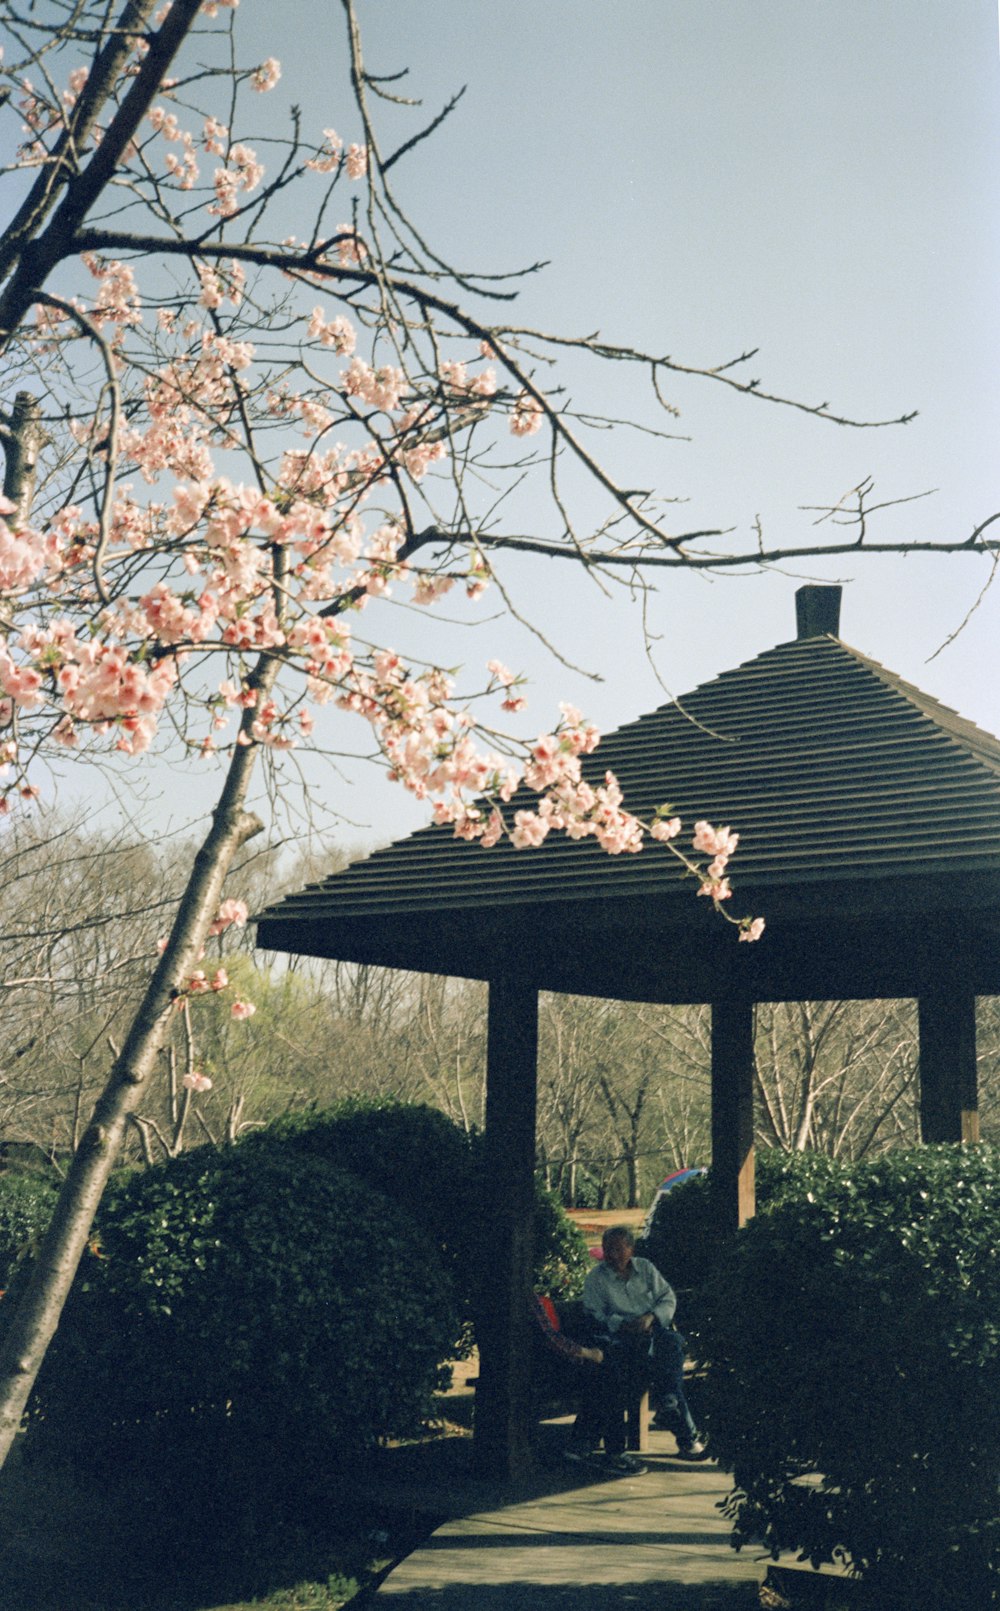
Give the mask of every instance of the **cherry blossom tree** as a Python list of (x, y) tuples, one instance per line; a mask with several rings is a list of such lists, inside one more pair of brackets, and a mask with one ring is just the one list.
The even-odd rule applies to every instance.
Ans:
[[(163, 743), (215, 766), (219, 787), (210, 830), (194, 857), (175, 920), (76, 1152), (30, 1287), (8, 1323), (0, 1363), (0, 1459), (9, 1448), (127, 1126), (138, 1110), (171, 1023), (217, 980), (201, 966), (206, 939), (247, 913), (223, 888), (234, 858), (262, 825), (247, 805), (254, 768), (275, 768), (338, 712), (364, 723), (389, 773), (465, 840), (530, 849), (552, 832), (595, 837), (609, 854), (634, 854), (650, 839), (667, 847), (696, 889), (724, 913), (737, 832), (705, 822), (684, 826), (667, 803), (646, 822), (630, 814), (614, 775), (589, 783), (581, 770), (599, 735), (572, 705), (526, 750), (500, 726), (524, 704), (519, 678), (496, 658), (486, 663), (478, 711), (429, 652), (416, 663), (391, 649), (381, 614), (393, 600), (426, 611), (447, 595), (469, 607), (492, 588), (504, 603), (503, 555), (536, 555), (635, 587), (649, 569), (720, 568), (817, 550), (739, 551), (721, 531), (679, 531), (671, 505), (624, 483), (593, 447), (601, 420), (572, 404), (553, 367), (561, 354), (649, 377), (654, 432), (671, 421), (666, 382), (676, 373), (845, 425), (846, 415), (769, 394), (747, 371), (749, 356), (706, 370), (595, 338), (544, 334), (511, 318), (517, 278), (456, 271), (408, 219), (396, 188), (400, 166), (449, 109), (386, 150), (373, 108), (400, 99), (396, 83), (367, 70), (352, 1), (341, 0), (351, 99), (335, 114), (338, 128), (304, 129), (294, 108), (282, 133), (262, 107), (281, 80), (277, 58), (243, 61), (234, 0), (48, 0), (23, 10), (3, 0), (2, 112), (13, 138), (7, 181), (17, 205), (0, 238), (0, 347), (7, 367), (0, 584), (0, 813), (39, 793), (51, 755), (130, 762)], [(521, 530), (517, 514), (545, 496), (548, 514)], [(741, 941), (759, 938), (762, 919), (734, 920)], [(950, 546), (992, 547), (988, 526)], [(857, 551), (857, 527), (822, 551)], [(859, 490), (860, 541), (879, 552), (868, 531)], [(521, 779), (538, 798), (513, 799)]]

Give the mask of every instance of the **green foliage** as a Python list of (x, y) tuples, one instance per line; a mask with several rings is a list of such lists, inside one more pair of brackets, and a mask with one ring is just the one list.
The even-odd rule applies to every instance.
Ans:
[(269, 1154), (275, 1146), (289, 1148), (354, 1175), (395, 1204), (396, 1210), (421, 1227), (437, 1248), (445, 1267), (457, 1279), (480, 1230), (481, 1203), (472, 1143), (468, 1135), (439, 1110), (425, 1105), (351, 1098), (323, 1110), (287, 1116), (242, 1144), (244, 1148)]
[(32, 1254), (51, 1217), (57, 1190), (55, 1183), (48, 1177), (32, 1173), (0, 1173), (0, 1291), (6, 1291), (10, 1286), (18, 1269)]
[[(465, 1323), (473, 1322), (478, 1279), (490, 1276), (490, 1225), (496, 1212), (495, 1185), (483, 1165), (483, 1136), (465, 1132), (437, 1109), (425, 1105), (349, 1099), (328, 1109), (282, 1119), (266, 1132), (243, 1143), (244, 1148), (269, 1148), (277, 1140), (350, 1172), (384, 1194), (429, 1235), (456, 1284)], [(553, 1295), (569, 1295), (579, 1290), (589, 1265), (586, 1243), (555, 1197), (540, 1184), (536, 1185), (534, 1284)]]
[(99, 1250), (86, 1258), (37, 1386), (34, 1441), (88, 1461), (192, 1460), (250, 1458), (267, 1464), (278, 1475), (293, 1453), (297, 1475), (310, 1460), (328, 1461), (335, 1447), (359, 1452), (384, 1437), (417, 1431), (457, 1324), (450, 1286), (426, 1237), (404, 1212), (358, 1180), (290, 1147), (196, 1151), (113, 1187), (99, 1213)]
[(534, 1232), (535, 1242), (534, 1284), (537, 1289), (554, 1297), (569, 1299), (579, 1295), (586, 1275), (592, 1266), (586, 1239), (562, 1207), (557, 1194), (536, 1183)]
[(706, 1289), (700, 1352), (709, 1369), (707, 1416), (713, 1449), (736, 1478), (731, 1504), (737, 1542), (762, 1538), (771, 1551), (797, 1550), (818, 1563), (842, 1547), (888, 1605), (899, 1601), (911, 1611), (981, 1611), (1000, 1603), (1000, 1523), (996, 1520), (1000, 1451), (1000, 1149), (939, 1146), (889, 1154), (863, 1167), (810, 1158), (788, 1160), (767, 1207), (736, 1236)]
[[(679, 1322), (685, 1332), (696, 1336), (701, 1323), (701, 1293), (717, 1267), (729, 1243), (729, 1237), (719, 1230), (719, 1216), (713, 1212), (712, 1174), (710, 1170), (670, 1190), (658, 1201), (647, 1236), (639, 1238), (638, 1251), (657, 1266), (681, 1296), (683, 1312)], [(758, 1215), (782, 1198), (785, 1193), (799, 1194), (826, 1180), (836, 1167), (826, 1155), (760, 1149), (756, 1158), (756, 1207)]]

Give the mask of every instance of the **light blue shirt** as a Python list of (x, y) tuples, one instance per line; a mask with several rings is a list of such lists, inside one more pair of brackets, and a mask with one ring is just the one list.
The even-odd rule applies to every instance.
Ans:
[(676, 1297), (673, 1290), (651, 1261), (635, 1256), (625, 1276), (620, 1276), (606, 1263), (597, 1263), (587, 1276), (583, 1288), (582, 1301), (589, 1314), (611, 1335), (616, 1334), (623, 1322), (652, 1312), (660, 1324), (669, 1328), (676, 1310)]

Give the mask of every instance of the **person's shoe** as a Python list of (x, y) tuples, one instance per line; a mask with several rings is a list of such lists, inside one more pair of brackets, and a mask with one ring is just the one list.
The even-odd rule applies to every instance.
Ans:
[(615, 1475), (640, 1475), (645, 1473), (648, 1469), (643, 1462), (628, 1454), (624, 1453), (616, 1455), (605, 1455), (601, 1463), (605, 1470)]
[(700, 1462), (711, 1458), (708, 1447), (701, 1439), (696, 1437), (689, 1443), (679, 1444), (675, 1458), (687, 1461)]
[(585, 1445), (569, 1445), (564, 1451), (564, 1460), (576, 1463), (588, 1463), (600, 1457), (600, 1451)]

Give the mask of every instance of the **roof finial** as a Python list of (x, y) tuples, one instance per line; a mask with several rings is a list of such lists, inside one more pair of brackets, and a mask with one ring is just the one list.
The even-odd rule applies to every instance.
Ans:
[(797, 639), (804, 639), (825, 634), (839, 637), (839, 623), (842, 586), (805, 585), (796, 590)]

